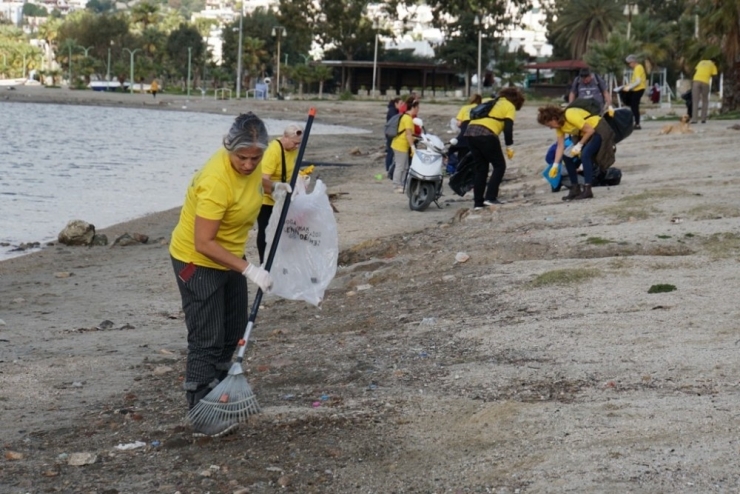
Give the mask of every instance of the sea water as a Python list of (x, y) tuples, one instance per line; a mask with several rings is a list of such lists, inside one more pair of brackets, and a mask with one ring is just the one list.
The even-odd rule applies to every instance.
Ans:
[[(214, 114), (121, 108), (0, 102), (0, 245), (0, 260), (23, 254), (12, 250), (22, 243), (53, 241), (70, 220), (79, 219), (94, 224), (97, 229), (181, 205), (187, 184), (192, 176), (218, 148), (235, 117)], [(313, 123), (311, 134), (342, 134), (365, 133), (362, 129)], [(269, 135), (279, 135), (288, 123), (303, 123), (264, 119)]]

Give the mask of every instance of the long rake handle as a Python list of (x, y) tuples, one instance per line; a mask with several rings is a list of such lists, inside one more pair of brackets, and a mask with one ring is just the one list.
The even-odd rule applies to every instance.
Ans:
[[(316, 109), (312, 107), (309, 110), (308, 117), (290, 181), (291, 192), (287, 194), (281, 210), (277, 227), (265, 265), (265, 269), (269, 272), (276, 254), (278, 244), (284, 224), (286, 220), (293, 190), (295, 186), (307, 144), (312, 124), (316, 114)], [(248, 341), (252, 330), (263, 295), (262, 289), (258, 287), (248, 319), (248, 323), (243, 337), (240, 343), (236, 363), (242, 363)]]

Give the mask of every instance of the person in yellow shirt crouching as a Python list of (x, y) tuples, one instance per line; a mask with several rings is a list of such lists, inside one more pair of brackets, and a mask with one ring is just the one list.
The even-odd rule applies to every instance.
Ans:
[(692, 87), (692, 114), (693, 118), (691, 122), (695, 124), (698, 113), (699, 101), (701, 98), (701, 107), (702, 109), (701, 122), (706, 124), (709, 102), (709, 97), (711, 85), (711, 78), (719, 73), (715, 64), (711, 59), (702, 60), (697, 64), (693, 78)]
[(272, 195), (275, 186), (280, 183), (287, 184), (292, 176), (298, 151), (303, 135), (303, 130), (299, 125), (291, 124), (286, 127), (282, 136), (274, 140), (268, 145), (262, 160), (262, 182), (264, 193), (261, 209), (257, 221), (258, 226), (257, 245), (260, 263), (264, 262), (266, 243), (266, 232), (275, 202)]

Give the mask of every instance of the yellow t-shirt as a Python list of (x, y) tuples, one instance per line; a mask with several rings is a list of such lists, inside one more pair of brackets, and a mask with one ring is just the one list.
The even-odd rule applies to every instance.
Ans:
[[(264, 153), (261, 164), (262, 170), (262, 174), (269, 174), (271, 182), (281, 182), (282, 165), (281, 148), (279, 141), (276, 139), (270, 143)], [(286, 183), (290, 181), (294, 168), (298, 152), (298, 148), (285, 152)], [(275, 201), (270, 194), (265, 193), (262, 202), (263, 205), (274, 205)]]
[(492, 131), (495, 135), (499, 135), (504, 130), (504, 119), (508, 119), (515, 120), (516, 112), (515, 106), (507, 99), (502, 97), (496, 103), (490, 112), (488, 117), (475, 120), (471, 120), (469, 126), (478, 125), (483, 126)]
[(630, 84), (634, 83), (639, 77), (641, 82), (630, 91), (644, 90), (646, 87), (646, 81), (647, 79), (645, 70), (642, 64), (636, 64), (633, 70), (631, 79)]
[(409, 152), (410, 146), (406, 137), (406, 129), (410, 130), (413, 135), (414, 129), (413, 119), (410, 114), (405, 114), (400, 118), (398, 130), (399, 134), (391, 141), (391, 149), (401, 152)]
[(564, 125), (556, 130), (556, 134), (558, 137), (568, 135), (579, 135), (585, 124), (587, 123), (595, 129), (601, 119), (601, 117), (597, 115), (588, 116), (590, 115), (588, 111), (580, 108), (570, 108), (565, 111), (565, 121)]
[(470, 119), (470, 110), (478, 105), (476, 104), (469, 104), (461, 107), (456, 117), (456, 119), (462, 122), (466, 121)]
[(172, 234), (169, 250), (171, 256), (185, 263), (191, 262), (199, 266), (225, 270), (228, 269), (195, 251), (194, 229), (196, 216), (210, 220), (219, 220), (220, 224), (215, 240), (227, 250), (238, 257), (242, 258), (249, 231), (255, 222), (261, 208), (262, 198), (261, 165), (257, 167), (250, 175), (244, 176), (235, 171), (231, 164), (227, 150), (222, 146), (208, 161), (203, 168), (195, 174), (187, 190), (179, 221)]
[(702, 60), (697, 64), (693, 78), (694, 81), (701, 82), (708, 84), (710, 83), (711, 77), (717, 75), (717, 68), (715, 64), (710, 60)]

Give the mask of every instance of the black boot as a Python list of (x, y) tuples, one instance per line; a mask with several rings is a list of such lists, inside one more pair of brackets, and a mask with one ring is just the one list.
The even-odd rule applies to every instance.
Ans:
[(581, 193), (581, 189), (579, 184), (571, 185), (569, 189), (569, 194), (565, 196), (561, 197), (563, 201), (570, 201), (577, 198)]
[(213, 389), (208, 385), (203, 385), (194, 391), (186, 391), (186, 398), (188, 405), (189, 409), (191, 409)]
[(585, 186), (584, 184), (583, 191), (574, 199), (579, 200), (593, 198), (592, 187), (590, 184), (586, 184)]

